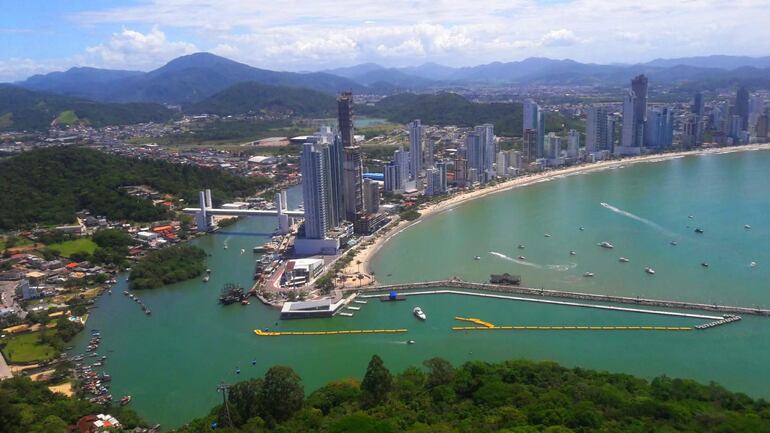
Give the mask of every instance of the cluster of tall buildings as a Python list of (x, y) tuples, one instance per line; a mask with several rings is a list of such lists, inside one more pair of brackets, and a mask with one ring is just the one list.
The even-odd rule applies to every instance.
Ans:
[(335, 132), (329, 127), (323, 127), (304, 144), (300, 158), (305, 219), (295, 243), (295, 250), (300, 254), (334, 254), (339, 248), (340, 242), (350, 235), (351, 230), (361, 233), (369, 233), (384, 222), (384, 216), (379, 213), (380, 194), (378, 183), (363, 178), (362, 152), (359, 146), (355, 145), (353, 131), (353, 101), (351, 92), (344, 92), (338, 98), (338, 128)]

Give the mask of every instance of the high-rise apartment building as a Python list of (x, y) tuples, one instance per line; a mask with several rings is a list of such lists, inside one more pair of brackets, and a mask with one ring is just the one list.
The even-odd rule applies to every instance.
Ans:
[(416, 119), (408, 124), (408, 131), (410, 146), (410, 155), (411, 159), (410, 170), (410, 179), (416, 180), (419, 176), (424, 164), (423, 157), (423, 149), (422, 144), (424, 129), (419, 119)]

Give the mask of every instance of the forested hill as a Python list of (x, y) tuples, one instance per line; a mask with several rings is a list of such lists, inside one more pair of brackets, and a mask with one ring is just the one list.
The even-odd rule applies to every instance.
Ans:
[(391, 433), (401, 432), (416, 433), (630, 433), (675, 432), (770, 433), (770, 403), (727, 391), (716, 384), (702, 385), (692, 381), (660, 377), (650, 381), (627, 375), (604, 373), (579, 368), (569, 369), (550, 363), (515, 361), (493, 364), (477, 361), (455, 368), (445, 360), (437, 358), (426, 361), (423, 369), (409, 368), (397, 375), (392, 375), (379, 357), (374, 355), (361, 382), (352, 379), (328, 384), (304, 398), (302, 381), (289, 367), (270, 368), (262, 379), (253, 379), (230, 387), (227, 407), (215, 407), (209, 416), (194, 421), (179, 429), (177, 433), (202, 433), (211, 431), (213, 422), (223, 431), (234, 433), (258, 432)]
[[(446, 125), (471, 126), (487, 123), (495, 124), (495, 134), (509, 136), (522, 134), (522, 103), (474, 103), (457, 94), (444, 92), (436, 94), (421, 94), (405, 93), (384, 98), (371, 107), (364, 106), (358, 109), (358, 113), (376, 117), (384, 117), (394, 122), (403, 123), (409, 122), (414, 119), (420, 119), (424, 124), (445, 126)], [(566, 120), (560, 114), (548, 112), (546, 116), (546, 131), (560, 131)]]
[(298, 88), (266, 85), (255, 82), (244, 82), (232, 86), (199, 102), (185, 106), (183, 111), (193, 114), (217, 114), (222, 116), (264, 111), (283, 113), (291, 115), (310, 117), (333, 116), (335, 112), (336, 104), (334, 97), (324, 93), (305, 88)]
[(78, 98), (33, 91), (10, 85), (0, 84), (0, 130), (12, 130), (16, 131), (29, 130), (46, 130), (52, 123), (69, 124), (82, 123), (97, 127), (112, 125), (120, 125), (150, 122), (160, 122), (168, 120), (173, 117), (173, 112), (161, 105), (152, 103), (101, 103)]
[(120, 187), (132, 185), (148, 185), (162, 193), (169, 193), (193, 203), (197, 202), (197, 191), (203, 188), (211, 188), (215, 201), (253, 194), (271, 183), (270, 179), (237, 177), (219, 170), (185, 165), (172, 164), (164, 161), (120, 157), (81, 147), (58, 147), (30, 151), (0, 162), (0, 229), (9, 229), (40, 224), (59, 224), (72, 222), (78, 210), (87, 209), (95, 214), (118, 220), (152, 221), (165, 217), (166, 211), (153, 205), (151, 201), (130, 196)]

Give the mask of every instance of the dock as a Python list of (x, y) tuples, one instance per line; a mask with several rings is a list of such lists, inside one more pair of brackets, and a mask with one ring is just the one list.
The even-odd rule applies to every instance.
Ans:
[[(401, 293), (397, 296), (414, 295), (408, 291), (419, 290), (446, 289), (451, 290), (432, 290), (431, 293), (453, 293), (452, 289), (469, 290), (484, 292), (497, 292), (533, 296), (539, 298), (566, 298), (587, 301), (649, 306), (686, 310), (710, 311), (738, 315), (754, 315), (770, 317), (770, 309), (763, 308), (700, 303), (683, 301), (654, 299), (638, 297), (594, 294), (561, 290), (530, 288), (526, 287), (467, 282), (457, 279), (443, 280), (386, 285), (378, 285), (360, 289), (361, 292), (378, 293), (374, 296), (361, 296), (365, 297), (379, 297), (383, 300), (390, 300), (381, 292), (400, 291), (407, 291), (405, 294)], [(521, 298), (521, 300), (530, 300), (534, 298)], [(461, 294), (470, 294), (470, 292), (456, 293)]]
[(361, 307), (353, 306), (347, 306), (345, 307), (348, 311), (349, 310), (357, 311), (361, 309)]
[(367, 304), (368, 302), (369, 301), (361, 300), (354, 300), (353, 303), (360, 304)]
[(348, 317), (352, 317), (355, 315), (352, 313), (345, 312), (344, 312), (337, 313), (341, 316)]
[(332, 335), (340, 335), (363, 334), (399, 333), (405, 333), (409, 331), (406, 329), (384, 329), (362, 330), (350, 330), (328, 331), (293, 331), (281, 332), (265, 331), (257, 329), (253, 332), (258, 336), (313, 336)]

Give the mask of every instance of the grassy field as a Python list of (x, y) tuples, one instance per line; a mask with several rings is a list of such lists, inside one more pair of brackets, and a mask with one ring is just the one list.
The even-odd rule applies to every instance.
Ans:
[(61, 256), (70, 257), (73, 253), (84, 252), (92, 254), (98, 246), (89, 238), (79, 238), (77, 239), (49, 245), (49, 248), (54, 251), (58, 251)]
[[(17, 363), (43, 361), (51, 359), (58, 356), (58, 351), (50, 345), (41, 343), (40, 338), (40, 333), (28, 333), (9, 337), (6, 339), (7, 343), (3, 349), (3, 353), (9, 363)], [(56, 331), (48, 330), (48, 334)]]
[(61, 113), (56, 119), (57, 123), (71, 125), (75, 123), (79, 120), (75, 112), (71, 110), (68, 110)]

